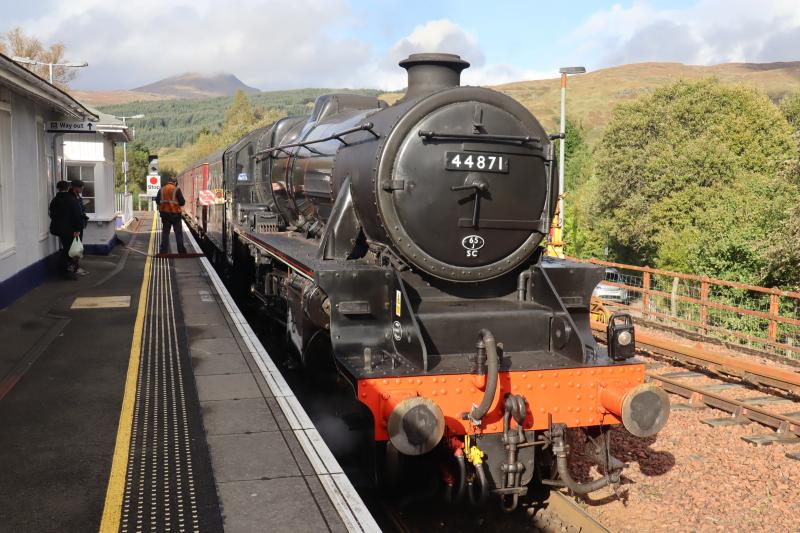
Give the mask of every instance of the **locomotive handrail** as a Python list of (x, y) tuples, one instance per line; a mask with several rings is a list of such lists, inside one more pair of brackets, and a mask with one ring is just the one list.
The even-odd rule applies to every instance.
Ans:
[(313, 144), (337, 140), (347, 147), (350, 144), (341, 137), (361, 131), (367, 131), (373, 135), (376, 139), (380, 137), (373, 129), (373, 123), (368, 122), (339, 132), (326, 137), (307, 141), (303, 141), (295, 143), (289, 143), (266, 148), (255, 153), (254, 156), (258, 156), (264, 154), (270, 154), (275, 151), (281, 151), (288, 155), (292, 155), (288, 150), (289, 148), (302, 147), (312, 150), (308, 147)]
[(454, 133), (441, 133), (425, 130), (419, 130), (418, 135), (426, 140), (431, 140), (436, 138), (445, 139), (467, 140), (471, 141), (475, 140), (488, 141), (501, 141), (518, 143), (522, 145), (530, 143), (541, 143), (540, 137), (507, 135), (485, 134), (471, 134), (473, 135)]

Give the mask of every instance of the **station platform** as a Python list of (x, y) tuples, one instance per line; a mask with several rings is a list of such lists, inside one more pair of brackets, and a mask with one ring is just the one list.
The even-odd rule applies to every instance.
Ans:
[(130, 230), (118, 233), (125, 246), (117, 246), (109, 256), (84, 258), (81, 265), (91, 273), (76, 281), (51, 279), (0, 313), (0, 531), (71, 531), (132, 532), (379, 531), (378, 526), (279, 371), (190, 234), (185, 232), (186, 245), (195, 257), (156, 257), (160, 239), (159, 220), (143, 212)]

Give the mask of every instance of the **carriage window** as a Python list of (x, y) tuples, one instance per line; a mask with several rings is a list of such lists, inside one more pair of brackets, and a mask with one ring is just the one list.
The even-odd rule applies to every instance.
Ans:
[(237, 182), (241, 182), (252, 181), (253, 177), (253, 162), (252, 158), (253, 152), (253, 144), (249, 144), (237, 153), (235, 173)]

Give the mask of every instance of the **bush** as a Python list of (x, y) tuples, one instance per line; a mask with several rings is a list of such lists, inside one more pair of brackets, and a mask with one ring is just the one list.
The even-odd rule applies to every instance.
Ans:
[(780, 229), (797, 194), (797, 183), (780, 178), (779, 173), (788, 160), (796, 159), (797, 151), (789, 122), (766, 95), (749, 88), (723, 85), (713, 79), (698, 81), (680, 81), (617, 107), (598, 147), (596, 170), (598, 182), (591, 205), (597, 239), (608, 239), (614, 257), (671, 269), (758, 283), (768, 266), (769, 257), (761, 243), (765, 237)]

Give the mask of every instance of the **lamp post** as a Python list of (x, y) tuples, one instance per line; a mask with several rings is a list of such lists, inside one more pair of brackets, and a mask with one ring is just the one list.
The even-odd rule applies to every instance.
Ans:
[[(124, 192), (127, 196), (128, 192), (128, 172), (127, 149), (127, 142), (123, 142), (123, 162), (124, 184)], [(131, 116), (123, 116), (115, 117), (123, 121), (123, 124), (126, 125), (126, 119), (137, 119), (144, 118), (145, 114), (139, 114)]]
[(80, 68), (89, 66), (87, 62), (80, 62), (82, 63), (75, 62), (53, 63), (37, 60), (25, 57), (16, 56), (11, 58), (12, 60), (19, 63), (34, 65), (48, 65), (49, 69), (49, 83), (53, 85), (53, 78), (54, 74), (53, 69), (56, 66), (75, 68)]
[(566, 112), (566, 97), (567, 79), (568, 75), (585, 73), (586, 69), (582, 66), (577, 66), (573, 67), (563, 67), (559, 69), (561, 76), (561, 91), (560, 114), (560, 142), (559, 165), (559, 226), (561, 230), (563, 239), (564, 217), (564, 179), (566, 130), (565, 132)]
[(551, 135), (551, 139), (560, 138), (558, 189), (558, 203), (557, 207), (558, 215), (552, 222), (550, 230), (550, 235), (549, 242), (546, 249), (546, 255), (553, 257), (564, 258), (564, 245), (563, 241), (564, 227), (564, 179), (566, 136), (566, 96), (567, 76), (571, 74), (578, 74), (586, 72), (585, 68), (581, 66), (575, 67), (563, 67), (559, 69), (561, 76), (561, 97), (560, 130), (558, 135)]

